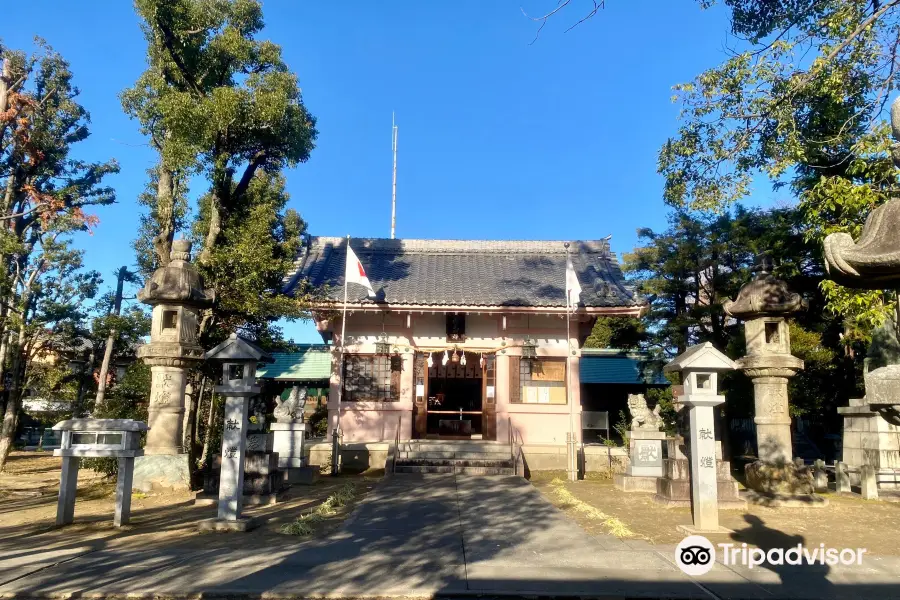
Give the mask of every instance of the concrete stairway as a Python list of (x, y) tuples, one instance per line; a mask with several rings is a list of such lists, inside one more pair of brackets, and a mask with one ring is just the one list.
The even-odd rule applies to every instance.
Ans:
[(413, 440), (401, 442), (398, 451), (395, 472), (400, 473), (453, 473), (475, 475), (515, 475), (515, 470), (509, 445), (495, 442), (472, 440), (455, 441), (447, 440)]

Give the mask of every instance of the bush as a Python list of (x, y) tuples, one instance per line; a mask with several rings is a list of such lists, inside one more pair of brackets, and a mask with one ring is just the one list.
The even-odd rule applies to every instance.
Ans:
[(327, 405), (325, 404), (319, 404), (315, 409), (313, 413), (309, 418), (312, 437), (326, 437), (327, 433), (328, 416)]

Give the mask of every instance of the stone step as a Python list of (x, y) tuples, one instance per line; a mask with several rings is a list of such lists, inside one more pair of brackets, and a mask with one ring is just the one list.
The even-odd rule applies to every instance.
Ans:
[(435, 452), (458, 453), (462, 452), (471, 453), (498, 454), (510, 454), (510, 448), (509, 444), (465, 442), (459, 443), (421, 441), (417, 442), (402, 442), (399, 447), (400, 452)]
[(482, 458), (476, 459), (456, 459), (451, 458), (447, 459), (398, 459), (397, 466), (439, 466), (462, 467), (513, 467), (513, 462), (510, 458), (502, 459), (486, 459)]
[(430, 450), (401, 450), (398, 454), (398, 459), (476, 459), (499, 460), (505, 458), (511, 458), (510, 452), (507, 448), (502, 452), (483, 452), (461, 451), (438, 451)]
[(395, 473), (441, 473), (454, 474), (477, 475), (515, 475), (513, 467), (489, 467), (467, 466), (447, 466), (425, 465), (400, 465), (399, 463), (395, 469)]

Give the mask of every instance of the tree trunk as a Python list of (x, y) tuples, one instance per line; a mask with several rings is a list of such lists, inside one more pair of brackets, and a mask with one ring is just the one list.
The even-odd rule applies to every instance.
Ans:
[[(113, 350), (115, 340), (117, 336), (117, 330), (111, 327), (107, 340), (103, 359), (100, 370), (98, 385), (94, 409), (95, 412), (101, 410), (104, 404), (108, 372)], [(127, 266), (123, 266), (118, 270), (117, 277), (117, 287), (114, 301), (114, 305), (111, 313), (118, 317), (121, 312), (124, 282), (129, 273)]]
[(18, 414), (21, 398), (22, 359), (25, 343), (25, 317), (27, 317), (29, 300), (26, 295), (25, 308), (23, 315), (23, 321), (19, 328), (18, 336), (16, 341), (10, 374), (12, 383), (9, 391), (2, 424), (0, 428), (0, 471), (4, 470), (6, 462), (14, 441), (17, 425)]
[(211, 254), (222, 228), (221, 217), (221, 208), (220, 201), (217, 194), (213, 193), (210, 199), (209, 214), (209, 224), (202, 251), (198, 257), (197, 263), (207, 265), (211, 260)]
[(206, 464), (209, 455), (209, 451), (214, 430), (216, 412), (216, 406), (215, 393), (211, 393), (210, 406), (207, 422), (206, 429), (202, 451), (199, 463), (200, 468)]
[(152, 243), (157, 256), (158, 266), (166, 266), (170, 261), (170, 254), (175, 231), (175, 196), (174, 191), (175, 185), (173, 172), (160, 164), (158, 171), (157, 194), (157, 214), (159, 230)]

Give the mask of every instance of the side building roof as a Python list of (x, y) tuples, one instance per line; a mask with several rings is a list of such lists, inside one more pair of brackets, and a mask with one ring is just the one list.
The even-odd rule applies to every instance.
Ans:
[[(362, 287), (352, 283), (348, 291), (350, 303), (358, 305), (385, 303), (394, 306), (460, 307), (458, 306), (565, 308), (566, 249), (563, 241), (497, 241), (355, 238), (349, 243), (362, 263), (378, 296), (374, 301), (367, 298)], [(639, 308), (645, 303), (625, 281), (616, 257), (605, 240), (571, 242), (569, 248), (574, 268), (582, 288), (581, 305), (586, 308)], [(324, 302), (342, 302), (347, 238), (314, 236), (308, 238), (303, 251), (286, 283), (285, 292), (292, 295), (305, 281)]]

